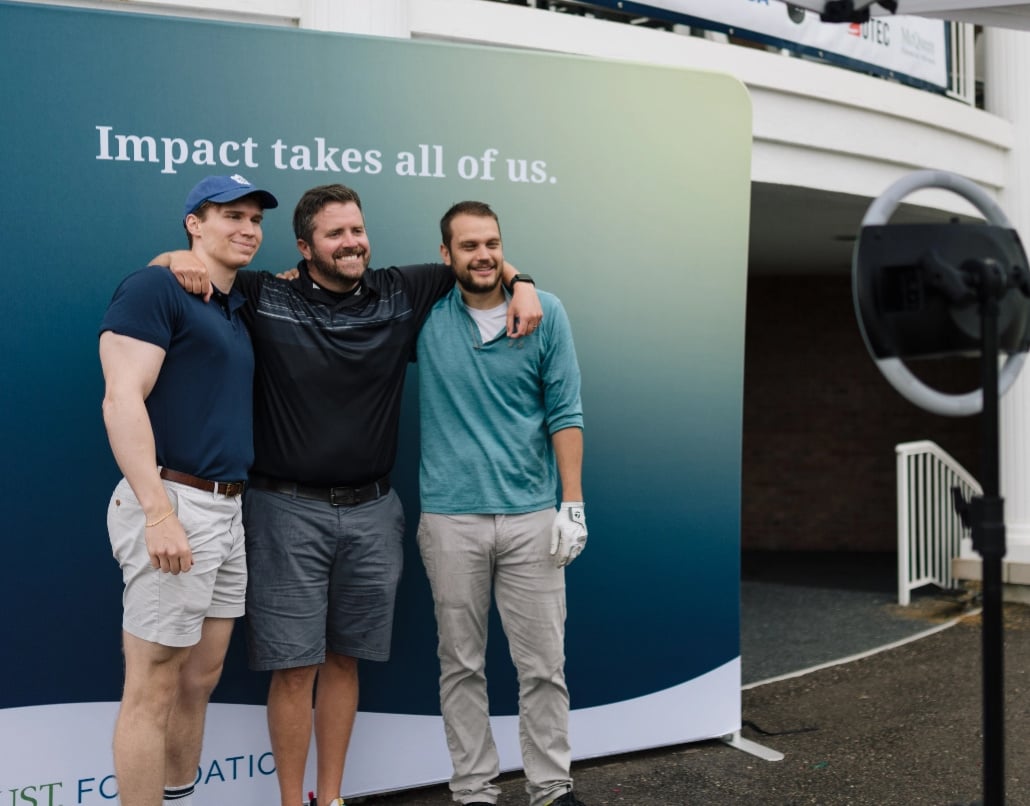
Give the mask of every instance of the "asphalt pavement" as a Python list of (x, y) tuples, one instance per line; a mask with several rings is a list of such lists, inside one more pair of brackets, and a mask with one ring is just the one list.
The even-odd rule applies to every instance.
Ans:
[[(971, 806), (984, 798), (981, 620), (974, 595), (926, 590), (906, 609), (895, 605), (880, 572), (876, 584), (865, 584), (867, 598), (844, 596), (841, 591), (863, 589), (850, 573), (847, 585), (814, 584), (811, 577), (793, 582), (777, 577), (757, 580), (745, 570), (742, 598), (742, 666), (749, 669), (747, 654), (772, 650), (801, 635), (823, 635), (825, 640), (801, 648), (798, 658), (780, 657), (770, 664), (756, 658), (742, 693), (742, 736), (784, 754), (783, 761), (767, 761), (714, 740), (574, 763), (576, 793), (587, 806), (715, 806), (819, 804), (823, 806)], [(1004, 785), (1007, 805), (1030, 805), (1030, 607), (1014, 604), (1005, 606), (1005, 694)], [(452, 803), (446, 784), (347, 802), (374, 806), (445, 806)], [(799, 604), (794, 625), (785, 614), (777, 634), (769, 635), (768, 624), (748, 638), (748, 621), (756, 618), (754, 606), (778, 599)], [(502, 775), (500, 806), (527, 803), (520, 773)], [(839, 605), (833, 618), (815, 624), (823, 593)], [(869, 625), (841, 604), (847, 600), (869, 615)], [(756, 634), (764, 634), (769, 646), (763, 646)], [(857, 633), (845, 641), (839, 633)]]

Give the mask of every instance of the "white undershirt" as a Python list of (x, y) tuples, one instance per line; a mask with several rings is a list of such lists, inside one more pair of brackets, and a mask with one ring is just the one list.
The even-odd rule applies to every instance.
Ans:
[(498, 306), (488, 309), (473, 308), (467, 305), (466, 309), (478, 327), (484, 344), (497, 337), (506, 327), (508, 301), (507, 299)]

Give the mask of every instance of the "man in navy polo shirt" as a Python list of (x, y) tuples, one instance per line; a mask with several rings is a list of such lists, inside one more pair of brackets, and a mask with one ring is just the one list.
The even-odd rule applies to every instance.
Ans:
[(116, 290), (100, 328), (99, 350), (106, 386), (102, 410), (112, 451), (124, 477), (114, 491), (107, 514), (112, 550), (123, 572), (125, 685), (114, 737), (115, 769), (122, 806), (191, 805), (208, 700), (219, 678), (235, 618), (243, 614), (247, 576), (240, 495), (253, 457), (252, 422), (253, 349), (240, 313), (245, 298), (234, 286), (237, 270), (249, 264), (261, 244), (263, 210), (278, 206), (275, 197), (238, 176), (209, 176), (189, 191), (182, 219), (192, 254), (206, 267), (214, 287), (212, 304), (184, 293), (166, 270), (151, 266), (129, 275)]

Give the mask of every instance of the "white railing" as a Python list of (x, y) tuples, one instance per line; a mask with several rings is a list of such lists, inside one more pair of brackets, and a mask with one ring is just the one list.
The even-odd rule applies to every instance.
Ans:
[(946, 27), (949, 49), (949, 57), (948, 95), (971, 106), (976, 104), (975, 57), (975, 42), (974, 25), (960, 22), (948, 22)]
[(900, 605), (909, 605), (911, 591), (929, 584), (935, 584), (944, 589), (953, 588), (952, 559), (959, 556), (962, 540), (970, 536), (970, 530), (964, 526), (955, 510), (952, 489), (957, 486), (965, 499), (982, 494), (981, 485), (956, 461), (931, 440), (897, 444), (898, 601)]

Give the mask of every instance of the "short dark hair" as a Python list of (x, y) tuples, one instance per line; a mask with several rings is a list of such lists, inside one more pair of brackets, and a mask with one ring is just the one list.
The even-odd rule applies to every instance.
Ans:
[(452, 236), (451, 222), (457, 215), (468, 215), (493, 218), (498, 226), (498, 233), (500, 229), (498, 216), (487, 203), (478, 201), (463, 201), (453, 205), (445, 214), (440, 222), (440, 228), (443, 245), (449, 249)]
[(336, 202), (344, 204), (353, 203), (361, 210), (362, 206), (359, 196), (356, 191), (339, 183), (314, 187), (305, 192), (296, 205), (293, 217), (293, 227), (296, 238), (310, 244), (312, 234), (314, 230), (314, 217), (328, 204)]

